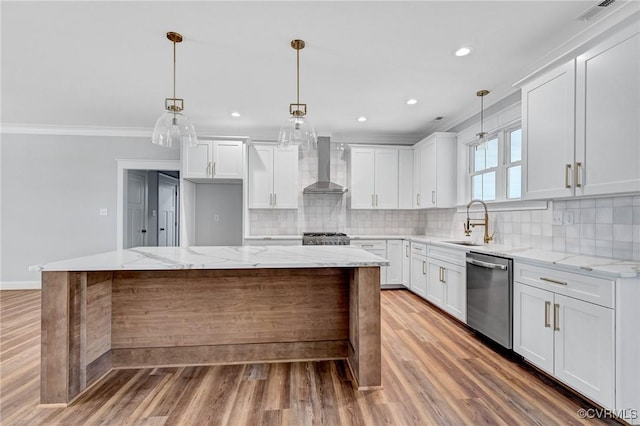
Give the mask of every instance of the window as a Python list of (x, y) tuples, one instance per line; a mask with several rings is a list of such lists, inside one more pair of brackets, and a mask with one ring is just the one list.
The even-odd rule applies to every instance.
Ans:
[(521, 198), (522, 186), (522, 132), (519, 126), (511, 127), (490, 134), (486, 143), (480, 145), (474, 144), (470, 146), (470, 160), (471, 198), (486, 201), (501, 201)]

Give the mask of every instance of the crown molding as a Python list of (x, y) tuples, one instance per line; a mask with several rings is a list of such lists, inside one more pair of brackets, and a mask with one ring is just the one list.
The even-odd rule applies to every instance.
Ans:
[(129, 137), (141, 137), (150, 138), (152, 134), (152, 128), (146, 128), (110, 127), (86, 126), (52, 125), (30, 124), (24, 124), (2, 123), (0, 126), (0, 133), (5, 134), (22, 134), (45, 135), (59, 135), (82, 136), (106, 136)]

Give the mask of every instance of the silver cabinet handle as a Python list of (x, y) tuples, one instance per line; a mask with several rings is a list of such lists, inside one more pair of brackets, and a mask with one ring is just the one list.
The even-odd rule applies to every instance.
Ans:
[(446, 284), (446, 269), (445, 267), (441, 267), (442, 273), (442, 282)]
[(274, 194), (270, 193), (270, 200), (269, 205), (272, 206), (273, 204), (273, 195)]
[(405, 257), (409, 257), (409, 247), (407, 244), (405, 252)]
[(206, 170), (206, 174), (207, 176), (211, 176), (211, 162), (208, 162)]
[(550, 327), (550, 322), (549, 318), (551, 302), (549, 301), (545, 301), (545, 305), (544, 322), (544, 327), (546, 328)]
[(538, 278), (542, 281), (550, 282), (551, 283), (561, 285), (565, 285), (565, 286), (569, 283), (565, 282), (543, 277)]
[(215, 176), (216, 172), (216, 162), (213, 162), (212, 175), (213, 176)]
[(554, 304), (554, 331), (558, 331), (560, 330), (559, 323), (559, 313), (560, 305), (558, 304)]
[(574, 178), (574, 185), (578, 188), (580, 188), (582, 186), (580, 182), (580, 170), (582, 166), (582, 164), (581, 162), (577, 162), (575, 163)]
[(571, 164), (566, 164), (565, 169), (565, 188), (571, 188), (571, 186), (569, 182), (571, 169)]
[(277, 206), (277, 193), (274, 193), (273, 196), (273, 201), (274, 199), (273, 204), (275, 206)]
[(423, 261), (423, 267), (422, 269), (423, 275), (426, 275), (426, 271), (425, 266), (426, 268), (426, 263), (427, 262)]
[(436, 201), (435, 200), (435, 191), (432, 191), (432, 202), (434, 205)]
[(417, 205), (420, 206), (420, 194), (417, 194)]
[(505, 265), (496, 264), (487, 262), (480, 261), (475, 259), (471, 259), (467, 258), (466, 261), (467, 263), (478, 266), (490, 269), (496, 269), (507, 270), (507, 266)]
[(375, 195), (373, 194), (371, 194), (371, 197), (372, 207), (375, 207)]
[(375, 204), (377, 208), (378, 205), (378, 194), (376, 194), (375, 197)]

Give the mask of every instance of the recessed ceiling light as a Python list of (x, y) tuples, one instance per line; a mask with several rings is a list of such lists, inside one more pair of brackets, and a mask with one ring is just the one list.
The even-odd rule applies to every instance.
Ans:
[(409, 99), (405, 102), (409, 105), (414, 105), (418, 103), (419, 102), (415, 99), (411, 98), (412, 99)]
[(455, 55), (459, 57), (465, 56), (472, 52), (470, 47), (462, 47), (455, 51)]
[(235, 118), (240, 117), (240, 113), (235, 111), (233, 112), (231, 112), (230, 115)]
[(358, 118), (357, 121), (362, 122), (368, 121), (367, 120), (367, 118), (363, 116), (362, 116)]

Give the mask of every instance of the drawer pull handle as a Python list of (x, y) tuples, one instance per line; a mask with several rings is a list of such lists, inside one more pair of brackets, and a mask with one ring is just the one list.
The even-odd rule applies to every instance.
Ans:
[(560, 305), (558, 304), (554, 304), (554, 331), (559, 331), (560, 329), (559, 323)]
[(543, 281), (549, 282), (554, 284), (563, 285), (567, 285), (567, 282), (560, 281), (544, 277), (540, 277), (539, 279)]
[(545, 301), (544, 326), (546, 328), (550, 327), (550, 321), (549, 317), (550, 311), (551, 302), (549, 301)]

